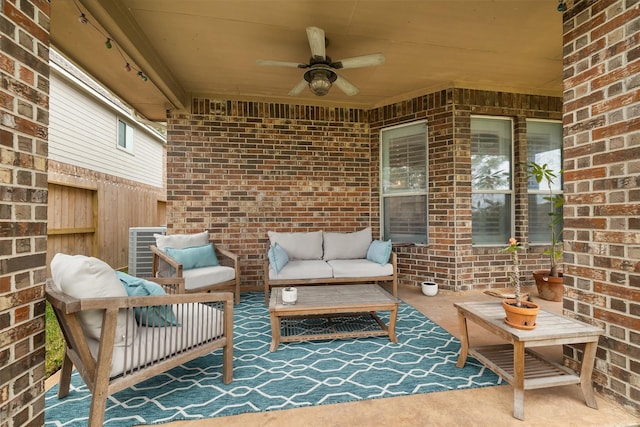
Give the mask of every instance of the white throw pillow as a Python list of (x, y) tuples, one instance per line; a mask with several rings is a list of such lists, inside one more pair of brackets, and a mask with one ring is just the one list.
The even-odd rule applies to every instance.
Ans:
[[(115, 271), (106, 263), (96, 258), (82, 255), (69, 255), (58, 252), (51, 261), (52, 278), (63, 293), (78, 299), (91, 298), (128, 297), (126, 290), (118, 278)], [(120, 346), (130, 345), (135, 337), (136, 331), (134, 314), (132, 310), (122, 309), (118, 315), (115, 340), (115, 345)], [(103, 315), (101, 310), (87, 310), (80, 313), (80, 321), (84, 332), (89, 338), (100, 339)], [(127, 323), (130, 328), (129, 336), (126, 336)]]
[(372, 232), (370, 226), (357, 232), (347, 233), (325, 232), (323, 236), (324, 242), (324, 260), (345, 259), (365, 259), (370, 245), (372, 241)]
[(305, 260), (322, 259), (323, 254), (322, 241), (322, 231), (310, 232), (280, 232), (268, 231), (268, 235), (270, 239), (271, 245), (278, 244), (287, 254), (290, 260)]
[(163, 250), (168, 247), (176, 249), (182, 249), (187, 247), (202, 246), (209, 243), (209, 236), (208, 231), (192, 234), (176, 234), (170, 235), (154, 234), (156, 245), (158, 248)]

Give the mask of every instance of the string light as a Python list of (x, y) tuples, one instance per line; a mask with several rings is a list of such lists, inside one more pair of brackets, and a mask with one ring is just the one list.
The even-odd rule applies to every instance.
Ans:
[(104, 33), (102, 29), (91, 22), (80, 8), (76, 0), (72, 0), (80, 15), (78, 19), (81, 24), (89, 25), (105, 39), (105, 48), (110, 49), (115, 48), (125, 64), (124, 69), (128, 72), (134, 70), (137, 72), (137, 76), (144, 82), (148, 81), (147, 75), (141, 70), (132, 65), (118, 45), (117, 41), (113, 39), (110, 35)]

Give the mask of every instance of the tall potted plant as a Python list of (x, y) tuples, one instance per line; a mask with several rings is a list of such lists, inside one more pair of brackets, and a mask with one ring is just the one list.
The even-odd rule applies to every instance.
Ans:
[(538, 270), (533, 272), (539, 296), (544, 299), (554, 301), (561, 301), (563, 297), (563, 281), (562, 272), (558, 271), (558, 264), (562, 256), (562, 243), (560, 239), (561, 231), (557, 229), (557, 225), (562, 223), (562, 213), (557, 210), (563, 206), (564, 200), (562, 195), (553, 193), (553, 185), (556, 179), (560, 178), (561, 170), (557, 172), (552, 169), (546, 164), (540, 164), (535, 162), (531, 162), (527, 164), (529, 176), (535, 179), (539, 185), (543, 180), (547, 183), (548, 195), (543, 198), (548, 201), (550, 206), (549, 211), (550, 245), (542, 252), (549, 257), (549, 269), (545, 270)]
[(515, 298), (506, 298), (502, 300), (502, 305), (506, 316), (504, 320), (507, 324), (515, 328), (529, 330), (535, 328), (537, 315), (539, 311), (539, 306), (532, 302), (523, 299), (520, 287), (520, 264), (518, 254), (520, 248), (519, 243), (514, 237), (509, 239), (509, 245), (503, 250), (511, 254), (512, 262), (511, 282), (514, 288), (514, 292)]

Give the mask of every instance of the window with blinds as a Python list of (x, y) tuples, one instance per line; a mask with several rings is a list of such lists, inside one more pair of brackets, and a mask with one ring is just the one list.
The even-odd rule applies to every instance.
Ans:
[(428, 206), (427, 187), (427, 131), (426, 122), (418, 122), (410, 124), (381, 130), (381, 209), (383, 238), (398, 242), (427, 243), (428, 237), (428, 225), (427, 210)]
[[(557, 174), (558, 178), (552, 183), (551, 192), (555, 195), (562, 195), (561, 171), (562, 167), (562, 123), (558, 121), (527, 120), (527, 163), (535, 162), (541, 165), (545, 164)], [(549, 184), (546, 179), (538, 183), (533, 176), (528, 178), (528, 202), (529, 242), (536, 244), (550, 244), (551, 202), (549, 198)], [(561, 237), (562, 220), (554, 224), (556, 235)], [(557, 217), (562, 218), (562, 206), (555, 207)]]
[(513, 233), (513, 214), (512, 179), (513, 125), (511, 119), (507, 118), (471, 117), (472, 208), (472, 241), (474, 245), (504, 245)]

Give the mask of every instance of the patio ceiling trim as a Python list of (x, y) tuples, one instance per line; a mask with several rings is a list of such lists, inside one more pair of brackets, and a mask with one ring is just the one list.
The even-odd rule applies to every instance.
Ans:
[(121, 2), (110, 0), (78, 0), (119, 46), (122, 50), (142, 71), (158, 89), (172, 106), (177, 109), (184, 109), (187, 104), (186, 92), (157, 53)]

